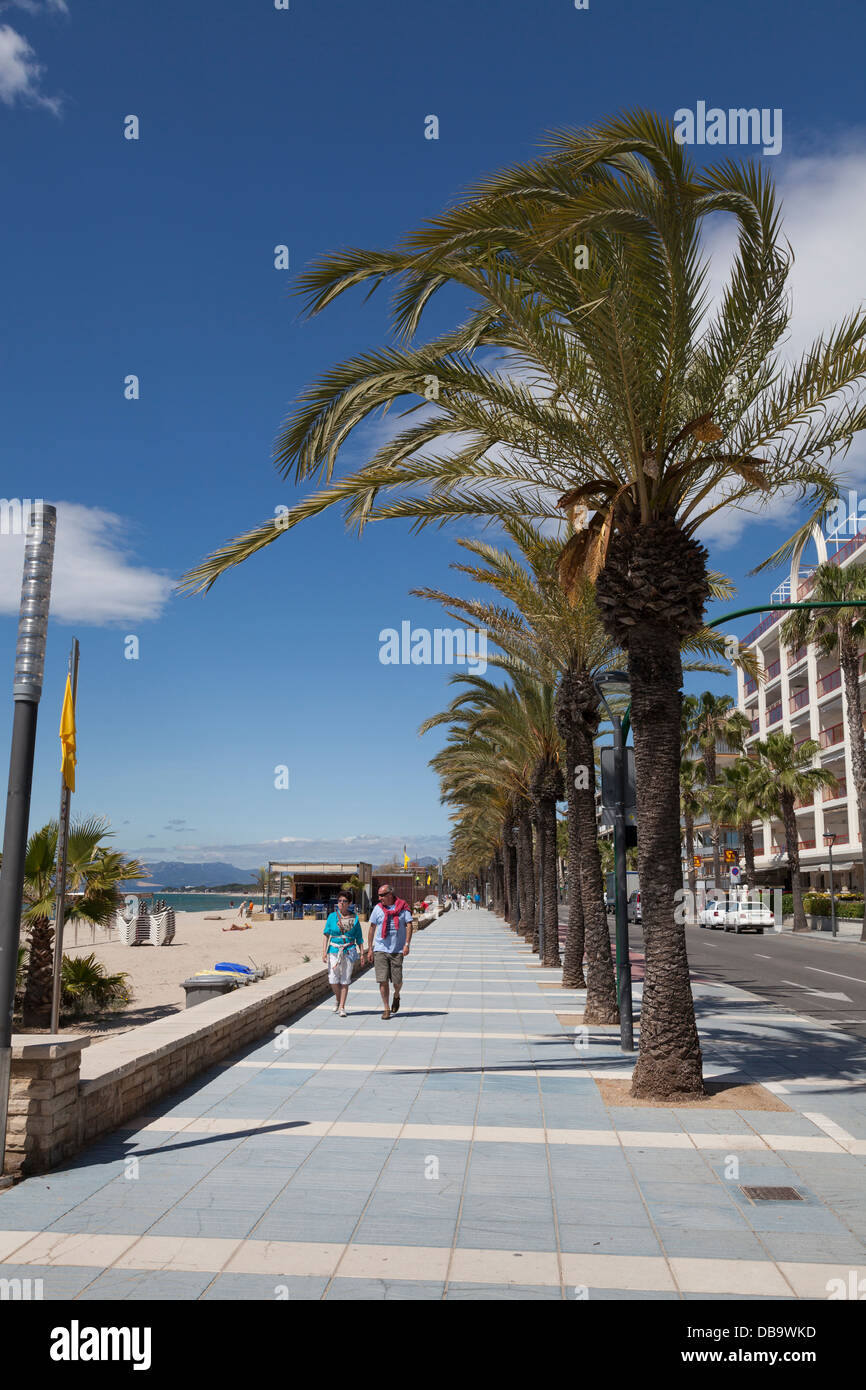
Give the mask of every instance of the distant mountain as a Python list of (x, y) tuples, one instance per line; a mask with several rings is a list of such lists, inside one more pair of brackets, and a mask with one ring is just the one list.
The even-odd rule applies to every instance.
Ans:
[(176, 861), (155, 861), (147, 864), (148, 872), (142, 882), (152, 883), (167, 890), (180, 888), (190, 885), (206, 887), (216, 887), (228, 883), (239, 884), (254, 883), (254, 872), (248, 869), (242, 869), (229, 863), (216, 861), (203, 863)]

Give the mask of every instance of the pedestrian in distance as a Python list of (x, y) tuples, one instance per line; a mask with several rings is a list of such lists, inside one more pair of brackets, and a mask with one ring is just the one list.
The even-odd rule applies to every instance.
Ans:
[(323, 949), (322, 960), (329, 965), (329, 982), (335, 997), (334, 1011), (341, 1017), (347, 1017), (346, 1003), (355, 963), (363, 951), (363, 936), (358, 918), (347, 893), (341, 893), (337, 901), (337, 907), (327, 918), (323, 933)]
[[(398, 898), (389, 885), (382, 885), (378, 894), (378, 902), (370, 914), (368, 934), (368, 960), (374, 962), (376, 979), (379, 984), (383, 1007), (382, 1019), (386, 1020), (399, 1011), (403, 976), (403, 958), (409, 954), (413, 927), (412, 914), (406, 902)], [(393, 999), (389, 1001), (391, 984), (394, 987)]]
[(476, 891), (474, 898), (474, 903), (476, 910), (480, 909), (481, 903), (481, 899), (480, 892)]

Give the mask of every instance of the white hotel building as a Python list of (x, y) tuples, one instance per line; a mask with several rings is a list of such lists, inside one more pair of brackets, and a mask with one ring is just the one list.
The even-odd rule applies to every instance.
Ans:
[[(862, 856), (842, 679), (837, 653), (827, 658), (812, 645), (791, 651), (780, 642), (780, 627), (786, 613), (768, 613), (753, 631), (740, 641), (740, 647), (752, 646), (766, 678), (759, 682), (747, 679), (738, 668), (738, 706), (751, 719), (752, 731), (746, 745), (779, 729), (793, 734), (798, 743), (810, 738), (820, 745), (816, 759), (837, 777), (837, 788), (819, 791), (813, 802), (796, 806), (803, 885), (826, 888), (829, 884), (828, 836), (833, 835), (834, 885), (863, 889)], [(784, 827), (777, 821), (755, 822), (755, 870), (760, 882), (781, 884), (787, 875), (787, 864)], [(833, 534), (827, 538), (816, 526), (812, 535), (819, 562), (847, 566), (853, 562), (866, 563), (866, 531), (849, 538)], [(793, 557), (790, 576), (770, 597), (773, 602), (801, 601), (809, 595), (814, 567), (800, 565), (802, 550)], [(861, 690), (866, 678), (861, 660)]]

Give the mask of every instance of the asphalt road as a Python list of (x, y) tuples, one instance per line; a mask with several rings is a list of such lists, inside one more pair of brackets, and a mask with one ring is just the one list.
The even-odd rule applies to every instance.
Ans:
[[(795, 935), (790, 932), (732, 933), (690, 926), (686, 928), (688, 953), (693, 978), (735, 985), (787, 1009), (833, 1026), (866, 1041), (866, 944), (816, 936)], [(632, 924), (629, 931), (631, 953), (643, 956), (642, 930)]]

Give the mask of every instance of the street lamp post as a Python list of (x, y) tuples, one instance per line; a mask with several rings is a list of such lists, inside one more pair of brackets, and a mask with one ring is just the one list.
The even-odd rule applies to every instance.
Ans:
[(618, 1000), (620, 1013), (621, 1050), (627, 1052), (634, 1051), (632, 985), (629, 950), (629, 937), (627, 907), (627, 869), (626, 850), (624, 730), (621, 717), (611, 709), (604, 694), (605, 684), (613, 689), (628, 690), (630, 678), (626, 672), (608, 671), (600, 674), (595, 681), (595, 686), (613, 729), (614, 773), (614, 839), (616, 906), (615, 922)]
[(56, 508), (40, 501), (33, 504), (27, 528), (13, 687), (14, 712), (0, 886), (0, 1131), (0, 1176), (4, 1172), (6, 1134), (11, 1072), (11, 1042), (26, 851), (38, 707), (42, 686), (56, 528)]
[(830, 887), (831, 933), (834, 938), (837, 934), (837, 927), (835, 905), (833, 863), (833, 848), (838, 833), (825, 833), (825, 838), (828, 842), (829, 872)]

